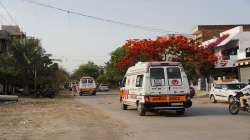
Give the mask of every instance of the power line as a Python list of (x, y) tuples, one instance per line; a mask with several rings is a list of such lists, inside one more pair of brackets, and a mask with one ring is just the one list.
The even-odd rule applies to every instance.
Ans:
[[(128, 27), (140, 29), (148, 31), (158, 32), (160, 33), (177, 34), (182, 34), (182, 33), (174, 31), (165, 30), (165, 29), (158, 28), (147, 26), (145, 26), (133, 24), (128, 23), (115, 20), (99, 17), (90, 15), (75, 11), (65, 9), (61, 8), (51, 5), (31, 0), (23, 0), (21, 1), (27, 2), (31, 4), (32, 4), (48, 8), (56, 10), (67, 13), (68, 14), (72, 14), (80, 16), (89, 18), (100, 21), (106, 22), (123, 26), (127, 26)], [(186, 34), (185, 32), (184, 34)]]
[(0, 13), (0, 22), (3, 26), (4, 22), (4, 20), (3, 22), (4, 18)]
[(0, 3), (1, 6), (5, 11), (9, 17), (12, 22), (16, 25), (18, 25), (16, 21), (12, 15), (8, 10), (4, 4), (3, 4), (1, 0)]
[(0, 17), (2, 22), (2, 24), (7, 23), (8, 25), (9, 22), (7, 18), (5, 18), (5, 16), (0, 13)]

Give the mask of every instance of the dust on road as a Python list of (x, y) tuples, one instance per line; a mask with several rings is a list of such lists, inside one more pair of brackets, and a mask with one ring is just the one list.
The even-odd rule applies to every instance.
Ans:
[(223, 103), (211, 104), (207, 98), (197, 98), (193, 100), (194, 104), (192, 108), (188, 109), (185, 116), (177, 116), (173, 113), (168, 112), (163, 114), (155, 113), (148, 113), (145, 117), (138, 116), (136, 109), (132, 107), (125, 111), (120, 109), (119, 100), (119, 95), (115, 92), (108, 92), (104, 93), (99, 93), (95, 96), (85, 96), (72, 98), (54, 99), (47, 99), (31, 100), (8, 105), (0, 106), (0, 140), (86, 140), (118, 140), (122, 139), (127, 140), (162, 140), (171, 139), (176, 140), (180, 139), (191, 140), (235, 140), (250, 140), (250, 118), (250, 114), (242, 112), (239, 115), (233, 116), (228, 113), (228, 104)]
[(120, 109), (119, 97), (120, 96), (116, 93), (107, 92), (109, 93), (98, 93), (97, 96), (88, 96), (80, 97), (75, 99), (77, 102), (87, 104), (103, 111), (108, 114), (114, 119), (119, 120), (126, 126), (126, 132), (128, 135), (125, 140), (167, 140), (165, 139), (179, 140), (183, 139), (188, 140), (235, 140), (250, 140), (250, 124), (249, 126), (250, 118), (250, 114), (245, 112), (240, 112), (240, 114), (235, 116), (229, 114), (228, 109), (228, 104), (224, 103), (220, 103), (214, 104), (210, 103), (207, 97), (201, 97), (193, 99), (193, 106), (187, 110), (184, 116), (179, 116), (174, 113), (176, 112), (164, 112), (160, 113), (154, 112), (148, 112), (146, 116), (138, 116), (137, 112), (135, 107), (130, 107), (125, 111)]
[(98, 109), (94, 109), (90, 106), (74, 102), (72, 99), (52, 99), (54, 100), (46, 99), (29, 101), (30, 100), (15, 104), (0, 106), (0, 140), (70, 140), (96, 140), (100, 139), (115, 140), (122, 139), (121, 135), (123, 128), (122, 124), (117, 122)]

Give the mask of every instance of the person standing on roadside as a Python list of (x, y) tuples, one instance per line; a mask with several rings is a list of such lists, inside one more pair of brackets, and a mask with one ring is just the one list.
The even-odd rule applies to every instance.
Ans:
[(75, 82), (72, 87), (72, 95), (75, 96), (77, 95), (77, 84)]

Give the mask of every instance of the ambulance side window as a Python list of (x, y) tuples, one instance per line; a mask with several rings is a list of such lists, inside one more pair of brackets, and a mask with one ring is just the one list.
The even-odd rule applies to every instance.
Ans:
[(126, 82), (126, 86), (130, 86), (130, 77), (127, 77)]
[(138, 75), (136, 79), (136, 87), (142, 87), (143, 81), (143, 75)]
[(121, 87), (125, 87), (126, 83), (126, 79), (128, 78), (124, 77), (121, 84)]

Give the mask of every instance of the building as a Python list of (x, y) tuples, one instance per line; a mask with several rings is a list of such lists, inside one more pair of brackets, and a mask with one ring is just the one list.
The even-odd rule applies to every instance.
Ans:
[(236, 64), (235, 64), (238, 69), (239, 73), (239, 80), (247, 83), (250, 83), (250, 56), (244, 59), (237, 60)]
[(213, 49), (215, 54), (217, 57), (217, 61), (215, 65), (215, 67), (217, 71), (218, 77), (222, 77), (222, 79), (233, 79), (237, 78), (239, 80), (243, 82), (247, 82), (250, 78), (250, 31), (246, 31), (243, 26), (238, 26), (220, 33), (218, 37), (208, 40), (202, 43), (202, 45), (206, 46), (212, 43), (217, 43)]
[(250, 31), (250, 24), (239, 24), (237, 25), (199, 25), (193, 28), (192, 33), (194, 41), (195, 39), (198, 42), (202, 43), (202, 42), (212, 39), (216, 37), (219, 37), (220, 33), (238, 26), (242, 26), (243, 27), (243, 31)]
[[(26, 37), (25, 33), (21, 31), (19, 27), (18, 26), (6, 25), (2, 25), (0, 31), (0, 54), (3, 53), (8, 52), (9, 48), (10, 49), (12, 41), (18, 39), (22, 39)], [(12, 93), (14, 91), (14, 87), (11, 87), (13, 86), (6, 83), (6, 79), (2, 79), (4, 78), (0, 76), (0, 94)], [(2, 63), (0, 59), (0, 67)]]
[(22, 39), (26, 37), (25, 33), (20, 30), (19, 26), (7, 25), (3, 25), (1, 26), (0, 35), (0, 53), (7, 51), (11, 44), (11, 41), (15, 39)]
[(2, 53), (7, 51), (10, 45), (10, 41), (11, 39), (10, 34), (6, 31), (4, 30), (0, 30), (0, 53)]
[(12, 39), (21, 39), (26, 37), (26, 34), (20, 30), (19, 26), (13, 25), (2, 25), (1, 28), (1, 30), (7, 31), (10, 35)]

